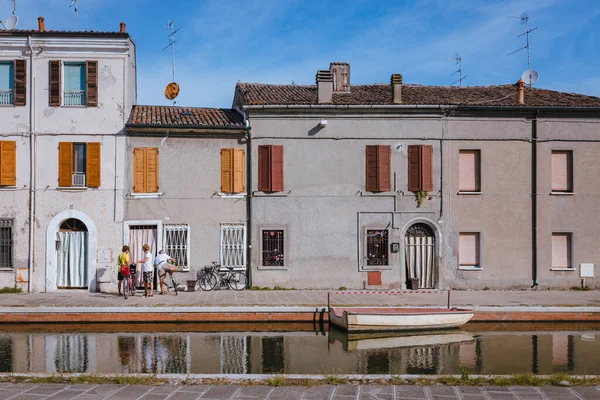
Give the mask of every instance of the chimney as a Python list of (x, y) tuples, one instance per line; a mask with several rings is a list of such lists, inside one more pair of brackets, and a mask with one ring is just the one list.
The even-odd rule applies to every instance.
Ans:
[(330, 70), (333, 75), (333, 92), (350, 92), (350, 64), (345, 62), (330, 62)]
[(126, 31), (126, 26), (125, 22), (120, 22), (120, 33), (125, 33)]
[(401, 104), (402, 102), (402, 88), (403, 78), (402, 74), (393, 74), (392, 73), (390, 82), (391, 82), (392, 95), (392, 99), (394, 104)]
[(524, 89), (525, 83), (521, 78), (517, 83), (517, 101), (519, 105), (523, 105), (525, 104), (524, 97)]
[(334, 87), (334, 80), (332, 71), (328, 70), (319, 70), (316, 75), (317, 93), (317, 104), (332, 103), (332, 95)]
[(45, 31), (44, 19), (45, 18), (41, 16), (39, 17), (38, 18), (38, 31), (43, 32)]

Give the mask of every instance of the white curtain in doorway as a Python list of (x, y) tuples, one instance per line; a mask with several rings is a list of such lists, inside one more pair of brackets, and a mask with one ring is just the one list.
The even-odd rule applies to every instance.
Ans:
[(60, 246), (57, 257), (57, 287), (87, 287), (87, 232), (58, 232), (58, 237), (60, 242)]
[[(154, 227), (148, 226), (141, 227), (131, 226), (129, 232), (130, 262), (138, 261), (144, 258), (143, 255), (142, 247), (145, 243), (150, 247), (150, 251), (153, 256), (157, 255), (157, 229), (155, 225)], [(141, 272), (142, 266), (138, 264), (136, 272), (137, 272), (134, 284), (137, 286), (143, 286), (143, 277)]]
[(433, 288), (435, 283), (434, 280), (434, 237), (405, 237), (405, 260), (407, 268), (407, 273), (410, 278), (419, 278), (419, 288)]

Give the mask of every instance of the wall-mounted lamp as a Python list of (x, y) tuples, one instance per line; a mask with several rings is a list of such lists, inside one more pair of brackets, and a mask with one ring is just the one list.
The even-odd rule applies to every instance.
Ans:
[(55, 243), (55, 250), (58, 251), (61, 249), (61, 242), (60, 240), (56, 240)]
[(319, 125), (321, 128), (325, 128), (327, 125), (328, 121), (324, 119), (320, 121)]

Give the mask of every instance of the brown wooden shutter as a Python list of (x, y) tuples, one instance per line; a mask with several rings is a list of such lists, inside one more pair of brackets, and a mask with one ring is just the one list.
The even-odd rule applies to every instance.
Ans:
[(241, 193), (245, 192), (245, 151), (242, 149), (234, 149), (233, 158), (233, 193)]
[(270, 159), (271, 153), (271, 147), (267, 145), (258, 145), (258, 191), (269, 192), (271, 191), (271, 163)]
[(366, 145), (366, 169), (365, 173), (366, 177), (366, 190), (370, 192), (375, 192), (379, 191), (378, 176), (378, 146), (372, 145)]
[(134, 148), (134, 162), (133, 160), (134, 167), (134, 180), (133, 189), (134, 193), (146, 193), (145, 179), (145, 175), (146, 167), (145, 169), (146, 151), (148, 149), (142, 148)]
[(221, 149), (221, 193), (232, 193), (233, 189), (233, 149), (229, 148)]
[(50, 102), (50, 106), (61, 106), (62, 79), (61, 66), (61, 61), (51, 60), (49, 63), (49, 86)]
[(100, 187), (101, 183), (101, 144), (98, 142), (92, 142), (86, 144), (86, 179), (88, 187)]
[(159, 174), (159, 162), (158, 155), (159, 153), (157, 148), (148, 148), (146, 154), (146, 193), (153, 193), (158, 192), (159, 188), (158, 182)]
[(5, 186), (16, 186), (16, 141), (0, 141), (0, 185)]
[(98, 61), (86, 61), (86, 107), (97, 107), (98, 99)]
[(72, 178), (73, 162), (72, 158), (73, 154), (73, 144), (70, 142), (59, 142), (59, 187), (72, 187)]
[(432, 166), (433, 152), (433, 147), (430, 145), (422, 145), (421, 148), (421, 191), (431, 192), (433, 189), (433, 170)]
[(420, 177), (420, 169), (421, 165), (420, 158), (420, 145), (408, 145), (408, 190), (414, 192), (418, 192), (421, 186)]
[(14, 65), (14, 88), (15, 92), (14, 103), (15, 106), (26, 106), (26, 94), (27, 64), (26, 60), (15, 60)]
[(391, 190), (390, 165), (391, 167), (391, 146), (377, 146), (378, 150), (378, 158), (377, 162), (378, 168), (377, 174), (378, 178), (378, 188), (380, 192), (385, 192)]
[(271, 145), (271, 192), (282, 192), (284, 189), (284, 162), (283, 145)]

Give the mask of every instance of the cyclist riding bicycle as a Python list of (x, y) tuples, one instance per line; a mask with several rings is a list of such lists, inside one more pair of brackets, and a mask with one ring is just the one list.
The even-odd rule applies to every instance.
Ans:
[[(158, 256), (155, 258), (154, 263), (156, 267), (160, 283), (160, 294), (163, 295), (165, 294), (164, 286), (167, 273), (171, 274), (179, 269), (176, 266), (177, 261), (168, 255), (166, 254), (164, 250), (160, 250)], [(170, 261), (173, 264), (169, 264)]]

